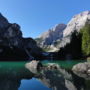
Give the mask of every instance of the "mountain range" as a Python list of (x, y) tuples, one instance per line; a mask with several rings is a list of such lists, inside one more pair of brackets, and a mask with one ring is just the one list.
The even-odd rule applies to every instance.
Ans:
[[(37, 38), (35, 40), (30, 37), (29, 38), (25, 38), (22, 36), (22, 32), (20, 27), (19, 25), (15, 23), (10, 23), (0, 12), (0, 60), (20, 60), (39, 59), (50, 59), (47, 57), (52, 57), (47, 55), (53, 55), (53, 57), (56, 59), (54, 60), (58, 59), (61, 60), (61, 59), (65, 60), (67, 58), (76, 59), (80, 59), (83, 57), (81, 56), (88, 57), (90, 56), (89, 50), (89, 38), (90, 32), (89, 34), (90, 29), (89, 27), (90, 25), (85, 28), (83, 30), (87, 32), (84, 32), (81, 37), (79, 34), (82, 30), (83, 26), (84, 28), (87, 23), (89, 23), (90, 24), (90, 11), (85, 11), (81, 13), (74, 16), (73, 17), (69, 22), (67, 25), (62, 23), (56, 25), (52, 28), (42, 34)], [(82, 51), (87, 52), (85, 53), (88, 55), (84, 56)], [(86, 34), (84, 37), (83, 34)], [(88, 48), (86, 48), (86, 44), (87, 46)], [(83, 39), (82, 37), (83, 35)], [(88, 41), (88, 45), (87, 43)], [(83, 44), (83, 48), (82, 46)], [(49, 54), (48, 53), (49, 51)]]
[(50, 52), (55, 52), (59, 51), (61, 47), (63, 47), (68, 43), (70, 43), (72, 33), (75, 31), (80, 32), (81, 29), (85, 26), (86, 22), (90, 21), (90, 11), (86, 11), (82, 12), (72, 17), (72, 18), (67, 25), (63, 24), (58, 24), (54, 27), (50, 29), (46, 32), (45, 32), (39, 36), (39, 37), (35, 39), (39, 47), (43, 48), (43, 50)]

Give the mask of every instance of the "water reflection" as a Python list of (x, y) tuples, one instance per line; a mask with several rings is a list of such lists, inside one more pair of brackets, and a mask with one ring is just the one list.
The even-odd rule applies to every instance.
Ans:
[(72, 71), (77, 75), (77, 76), (82, 77), (87, 80), (90, 80), (90, 74), (79, 72)]
[(85, 79), (80, 77), (79, 77), (70, 71), (71, 72), (67, 72), (67, 71), (63, 69), (61, 70), (60, 68), (60, 71), (54, 70), (50, 70), (44, 71), (42, 75), (39, 77), (38, 77), (40, 81), (41, 79), (41, 82), (45, 84), (45, 85), (53, 90), (86, 90)]
[(0, 63), (1, 68), (0, 66), (0, 90), (18, 90), (18, 88), (19, 88), (21, 84), (21, 80), (24, 79), (29, 79), (33, 77), (33, 74), (27, 70), (23, 67), (19, 68), (12, 66), (11, 65), (7, 67), (3, 67)]
[[(52, 89), (53, 90), (86, 90), (86, 88), (85, 79), (74, 74), (72, 71), (63, 69), (58, 65), (56, 64), (50, 64), (49, 66), (43, 67), (40, 69), (38, 73), (36, 72), (37, 73), (34, 72), (39, 80), (48, 87)], [(26, 68), (27, 68), (32, 72), (34, 71), (32, 70), (37, 71), (36, 68), (35, 69), (32, 65), (32, 63), (28, 63), (27, 65), (26, 63)], [(35, 65), (37, 61), (32, 61), (33, 63), (33, 65)]]
[(37, 79), (35, 78), (31, 78), (33, 79), (27, 79), (29, 80), (24, 79), (21, 81), (21, 85), (18, 90), (51, 90), (51, 89), (47, 87), (43, 84)]
[(63, 69), (61, 68), (57, 69), (53, 68), (53, 69), (48, 68), (50, 69), (45, 68), (40, 71), (36, 74), (34, 74), (28, 70), (24, 67), (23, 67), (19, 69), (15, 69), (15, 66), (14, 68), (10, 67), (6, 68), (0, 68), (0, 90), (89, 90), (90, 88), (89, 89), (90, 83), (90, 81), (88, 81), (83, 78), (78, 76), (72, 72), (68, 70)]

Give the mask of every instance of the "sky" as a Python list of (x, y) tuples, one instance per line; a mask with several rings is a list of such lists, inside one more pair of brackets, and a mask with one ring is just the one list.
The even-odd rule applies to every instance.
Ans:
[(63, 23), (67, 24), (73, 16), (81, 12), (85, 11), (90, 10), (90, 0), (0, 0), (0, 12), (7, 18), (10, 23), (16, 23), (20, 25), (21, 26), (21, 30), (23, 34), (23, 37), (30, 37), (35, 38), (39, 36), (44, 32), (45, 32), (50, 28), (54, 27), (56, 24)]

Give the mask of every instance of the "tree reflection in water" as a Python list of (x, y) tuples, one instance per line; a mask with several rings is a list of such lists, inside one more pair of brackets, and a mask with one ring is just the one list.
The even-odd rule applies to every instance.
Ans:
[[(0, 72), (0, 90), (18, 90), (18, 88), (20, 89), (20, 86), (21, 88), (22, 84), (24, 85), (25, 84), (21, 83), (22, 80), (29, 80), (33, 78), (34, 77), (38, 79), (38, 80), (49, 88), (51, 88), (51, 90), (88, 90), (90, 89), (86, 89), (86, 85), (85, 81), (86, 83), (85, 79), (76, 75), (72, 72), (70, 71), (66, 71), (66, 70), (61, 68), (57, 69), (43, 69), (36, 74), (34, 74), (24, 67), (18, 70), (16, 68), (16, 70), (11, 67), (10, 68), (4, 69), (2, 68)], [(30, 83), (27, 85), (32, 86), (36, 86), (32, 84), (30, 85)], [(27, 90), (25, 89), (21, 89), (22, 90)], [(50, 89), (45, 89), (48, 90)], [(38, 88), (36, 89), (38, 90)]]

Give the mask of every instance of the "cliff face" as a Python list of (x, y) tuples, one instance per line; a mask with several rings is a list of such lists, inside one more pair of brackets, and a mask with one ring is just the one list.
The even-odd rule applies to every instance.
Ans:
[(85, 26), (86, 23), (89, 19), (90, 21), (90, 11), (86, 11), (84, 12), (83, 12), (79, 14), (74, 16), (67, 25), (66, 29), (63, 31), (63, 36), (65, 37), (72, 34), (75, 30), (78, 32), (79, 32), (82, 27)]
[(66, 29), (63, 31), (63, 38), (62, 38), (60, 43), (59, 44), (59, 49), (60, 47), (59, 54), (62, 54), (63, 58), (64, 59), (68, 59), (66, 58), (71, 59), (78, 59), (83, 58), (82, 49), (81, 45), (82, 47), (82, 35), (80, 33), (81, 29), (88, 23), (90, 23), (90, 11), (86, 11), (84, 12), (83, 12), (79, 14), (74, 16), (67, 25)]
[(38, 46), (39, 46), (44, 49), (51, 49), (51, 47), (52, 49), (54, 48), (55, 50), (54, 46), (53, 48), (52, 48), (52, 47), (52, 46), (57, 40), (63, 37), (63, 31), (66, 27), (66, 25), (64, 24), (59, 24), (54, 27), (50, 29), (46, 32), (43, 33), (40, 37), (36, 39)]
[(67, 25), (63, 24), (59, 24), (53, 28), (48, 30), (48, 31), (43, 34), (38, 38), (36, 40), (38, 44), (38, 46), (39, 46), (45, 50), (51, 52), (55, 52), (59, 50), (60, 50), (60, 48), (64, 47), (71, 42), (72, 36), (72, 34), (76, 31), (78, 33), (79, 33), (81, 29), (85, 26), (86, 22), (89, 22), (90, 20), (90, 11), (86, 11), (84, 12), (83, 12), (74, 16), (73, 17)]
[[(60, 47), (64, 47), (65, 46), (69, 43), (70, 43), (72, 38), (72, 34), (75, 32), (79, 33), (82, 28), (84, 27), (87, 22), (90, 23), (90, 11), (85, 11), (81, 13), (74, 16), (67, 25), (67, 26), (63, 32), (63, 38), (62, 38), (60, 43)], [(66, 39), (66, 40), (65, 41), (65, 39)], [(67, 41), (67, 39), (68, 39), (68, 40)]]
[(41, 55), (42, 50), (38, 47), (35, 41), (31, 38), (26, 38), (22, 37), (22, 33), (20, 29), (20, 26), (18, 24), (14, 23), (13, 24), (8, 22), (8, 21), (4, 16), (3, 17), (1, 13), (0, 16), (0, 60), (2, 59), (7, 60), (16, 59), (23, 60), (28, 59), (35, 58), (34, 54), (37, 55), (38, 53), (38, 55), (40, 54)]
[[(88, 23), (89, 25), (90, 23), (90, 11), (83, 11), (85, 12), (81, 12), (81, 13), (74, 16), (73, 17), (67, 25), (61, 24), (60, 24), (46, 32), (46, 33), (43, 34), (38, 38), (36, 40), (38, 44), (38, 46), (39, 46), (45, 50), (47, 52), (51, 52), (56, 54), (53, 54), (53, 57), (55, 57), (55, 59), (78, 59), (83, 58), (82, 49), (82, 38), (81, 40), (82, 36), (80, 34), (81, 29)], [(50, 57), (49, 55), (48, 57)]]

